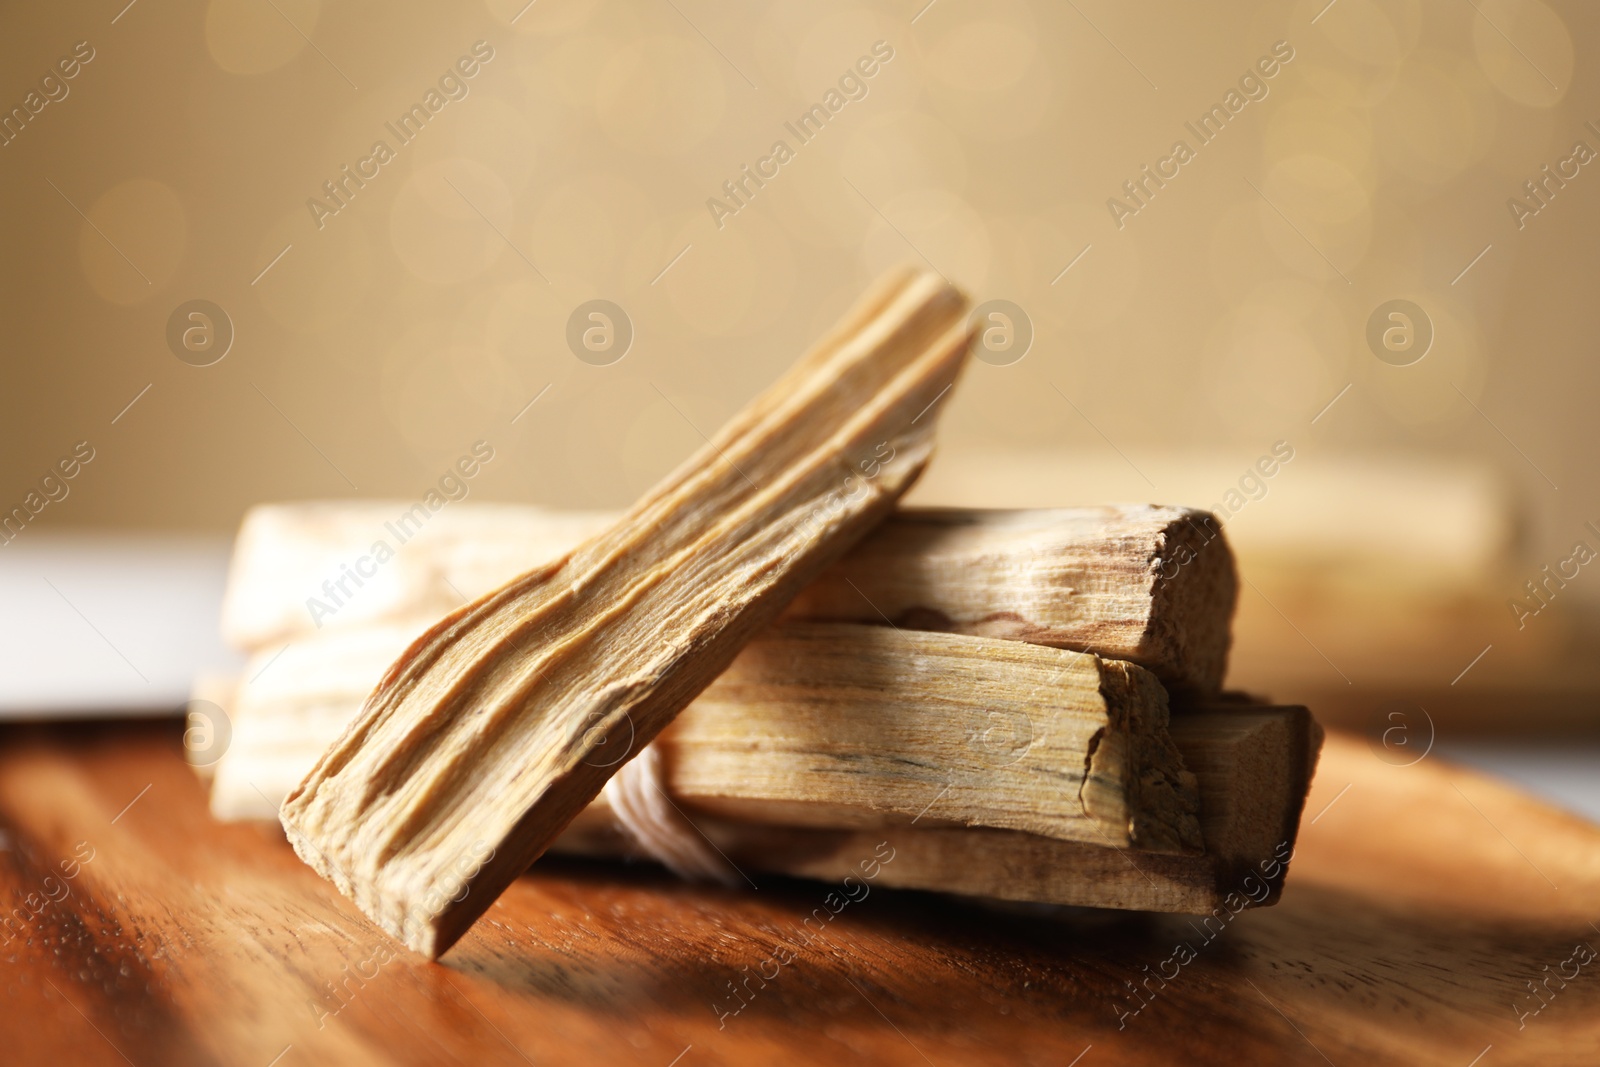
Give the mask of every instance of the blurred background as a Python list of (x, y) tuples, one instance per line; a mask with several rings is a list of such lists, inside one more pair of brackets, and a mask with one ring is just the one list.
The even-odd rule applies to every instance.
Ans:
[[(428, 7), (310, 0), (11, 5), (0, 47), (0, 331), (0, 508), (12, 517), (0, 545), (0, 706), (11, 716), (178, 709), (196, 670), (238, 668), (215, 628), (230, 539), (251, 504), (309, 498), (417, 499), (478, 440), (493, 446), (470, 499), (589, 509), (624, 507), (784, 368), (886, 267), (924, 260), (973, 294), (984, 344), (944, 416), (940, 454), (913, 500), (999, 507), (1143, 500), (1218, 509), (1244, 569), (1232, 683), (1368, 732), (1380, 757), (1402, 762), (1431, 745), (1489, 764), (1592, 812), (1600, 610), (1600, 479), (1593, 442), (1600, 204), (1600, 81), (1575, 59), (1600, 40), (1600, 9), (1576, 2), (1368, 0), (1174, 5), (1079, 2), (714, 3), (703, 0), (506, 0)], [(1251, 473), (1262, 456), (1287, 456), (1270, 478)]]

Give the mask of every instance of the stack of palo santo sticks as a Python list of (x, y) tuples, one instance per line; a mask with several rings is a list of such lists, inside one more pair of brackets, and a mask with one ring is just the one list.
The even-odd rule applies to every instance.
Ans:
[(212, 812), (220, 819), (280, 818), (296, 851), (394, 936), (430, 957), (441, 954), (541, 852), (652, 858), (685, 875), (741, 883), (756, 871), (835, 881), (867, 871), (881, 884), (1009, 900), (1202, 914), (1274, 903), (1282, 884), (1322, 734), (1304, 707), (1260, 705), (1222, 692), (1237, 585), (1232, 552), (1208, 513), (1150, 505), (1023, 511), (895, 508), (930, 455), (934, 423), (967, 354), (965, 300), (937, 275), (907, 269), (887, 277), (813, 350), (628, 512), (617, 515), (450, 501), (436, 492), (420, 503), (330, 502), (260, 506), (247, 515), (236, 546), (223, 620), (226, 638), (252, 656), (241, 679), (199, 679), (187, 734), (192, 762), (210, 778)]

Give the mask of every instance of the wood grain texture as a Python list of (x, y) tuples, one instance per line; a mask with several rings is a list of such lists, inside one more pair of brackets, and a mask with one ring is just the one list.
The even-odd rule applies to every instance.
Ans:
[[(257, 505), (246, 512), (233, 547), (220, 624), (225, 641), (238, 649), (281, 648), (285, 643), (328, 629), (371, 625), (403, 618), (438, 618), (497, 588), (536, 565), (558, 559), (617, 520), (619, 512), (559, 510), (468, 499), (443, 506), (423, 523), (389, 529), (411, 504), (400, 501), (340, 500)], [(343, 565), (355, 565), (380, 538), (396, 552), (372, 581), (356, 586), (348, 582), (342, 592), (330, 584), (344, 575)], [(306, 601), (313, 596), (337, 610), (314, 619)]]
[[(1222, 518), (1245, 583), (1238, 598), (1227, 686), (1308, 703), (1322, 722), (1368, 731), (1398, 707), (1419, 722), (1426, 715), (1450, 736), (1504, 734), (1506, 707), (1515, 706), (1517, 732), (1556, 736), (1592, 730), (1600, 688), (1600, 607), (1568, 592), (1551, 599), (1524, 627), (1510, 603), (1538, 604), (1526, 596), (1527, 580), (1543, 581), (1540, 566), (1560, 558), (1523, 559), (1518, 550), (1521, 506), (1493, 468), (1435, 457), (1333, 455), (1303, 452), (1269, 481), (1271, 505), (1255, 503)], [(1031, 445), (1025, 448), (964, 448), (946, 453), (910, 493), (902, 507), (1037, 508), (1121, 498), (1132, 473), (1122, 458), (1106, 450), (1058, 451)], [(1238, 457), (1185, 451), (1147, 456), (1138, 464), (1172, 504), (1228, 508), (1225, 493), (1242, 476)]]
[[(940, 820), (1009, 829), (1095, 844), (1169, 851), (1201, 851), (1195, 783), (1167, 732), (1167, 696), (1151, 674), (1137, 667), (1084, 654), (1009, 641), (840, 623), (780, 623), (763, 631), (665, 731), (660, 741), (670, 749), (674, 797), (741, 821), (839, 828), (921, 815), (934, 792), (941, 794)], [(368, 679), (379, 672), (404, 631), (372, 627), (344, 629), (298, 645), (256, 678), (239, 701), (218, 700), (231, 711), (232, 741), (213, 776), (212, 811), (219, 818), (274, 816), (279, 803), (358, 713)], [(618, 766), (643, 745), (627, 736), (595, 760)]]
[[(763, 1064), (1070, 1064), (1090, 1065), (1417, 1064), (1464, 1067), (1492, 1044), (1480, 1064), (1579, 1065), (1600, 1061), (1600, 977), (1586, 968), (1518, 1024), (1535, 1001), (1526, 986), (1561, 966), (1579, 942), (1600, 945), (1594, 914), (1600, 895), (1600, 829), (1487, 778), (1432, 758), (1409, 768), (1383, 764), (1360, 738), (1331, 735), (1280, 906), (1241, 913), (1207, 939), (1186, 918), (1097, 912), (1005, 911), (885, 886), (900, 857), (883, 864), (867, 895), (833, 912), (828, 887), (759, 876), (759, 892), (682, 884), (654, 868), (546, 859), (512, 886), (442, 965), (402, 953), (292, 853), (275, 829), (210, 821), (200, 783), (182, 761), (177, 724), (0, 728), (0, 897), (19, 929), (0, 932), (0, 1048), (7, 1063), (184, 1067), (191, 1064), (504, 1064), (583, 1062), (699, 1067)], [(63, 883), (60, 868), (84, 843), (94, 856)], [(1162, 984), (1151, 972), (1174, 973), (1177, 944), (1192, 944), (1195, 956)]]
[(440, 621), (395, 662), (352, 725), (283, 804), (282, 823), (298, 853), (404, 944), (431, 957), (444, 952), (601, 789), (618, 764), (595, 758), (599, 748), (624, 736), (646, 744), (819, 572), (886, 516), (929, 459), (938, 410), (964, 364), (969, 338), (964, 297), (935, 273), (908, 269), (889, 274), (829, 335), (607, 530)]
[(809, 585), (787, 612), (790, 617), (890, 622), (904, 628), (975, 634), (1089, 652), (1145, 667), (1176, 693), (1216, 694), (1225, 674), (1238, 584), (1232, 554), (1219, 527), (1207, 513), (1181, 508), (1135, 505), (1011, 511), (952, 509), (903, 509)]
[(1195, 782), (1168, 733), (1167, 693), (1143, 668), (1097, 657), (1013, 641), (838, 623), (783, 623), (762, 632), (673, 725), (667, 740), (671, 790), (703, 809), (742, 821), (835, 828), (922, 816), (937, 796), (942, 817), (961, 825), (1003, 828), (1083, 843), (1175, 852), (1202, 850)]
[(1323, 745), (1324, 730), (1304, 706), (1270, 707), (1215, 702), (1174, 708), (1168, 731), (1198, 783), (1202, 828), (1207, 853), (1220, 861), (1218, 883), (1232, 889), (1249, 869), (1255, 869), (1284, 842), (1293, 846), (1299, 831), (1302, 810)]
[[(1283, 849), (1291, 847), (1322, 734), (1306, 708), (1218, 704), (1185, 707), (1166, 729), (1198, 783), (1204, 854), (1142, 855), (1134, 864), (1105, 837), (1077, 844), (1036, 834), (981, 831), (974, 825), (1016, 826), (1015, 811), (991, 816), (993, 796), (1026, 791), (1034, 805), (1053, 799), (1059, 812), (1070, 798), (1037, 791), (1041, 759), (1047, 783), (1060, 724), (1049, 714), (1061, 667), (1034, 678), (1044, 683), (1000, 699), (980, 686), (959, 687), (926, 710), (889, 689), (847, 693), (829, 675), (862, 674), (860, 664), (831, 665), (762, 636), (656, 740), (666, 753), (666, 792), (722, 850), (748, 869), (826, 879), (843, 877), (872, 833), (894, 826), (903, 858), (887, 884), (1009, 899), (1206, 914), (1243, 889), (1251, 907), (1277, 899)], [(327, 663), (297, 662), (279, 677), (278, 706), (258, 708), (266, 721), (234, 714), (234, 740), (212, 788), (211, 810), (221, 818), (272, 818), (281, 796), (356, 708), (362, 692), (358, 674), (344, 689), (326, 689), (354, 659), (365, 629), (326, 636)], [(620, 830), (602, 795), (574, 820), (551, 851), (596, 856), (638, 856), (634, 842)], [(868, 642), (987, 646), (985, 640), (865, 628)], [(1000, 653), (1072, 665), (1079, 655), (1002, 642)], [(826, 698), (820, 710), (783, 697), (798, 679), (801, 693)], [(863, 627), (804, 623), (799, 629), (853, 635)], [(854, 650), (848, 639), (832, 643), (836, 655)], [(753, 700), (768, 701), (765, 712), (748, 707)]]
[[(899, 509), (808, 587), (785, 612), (786, 618), (865, 622), (1027, 641), (1132, 662), (1153, 671), (1170, 690), (1215, 695), (1224, 677), (1238, 583), (1231, 549), (1211, 515), (1190, 509), (1145, 504), (1032, 510)], [(363, 559), (405, 505), (396, 502), (321, 501), (257, 506), (246, 516), (235, 547), (223, 617), (224, 636), (239, 649), (278, 651), (285, 643), (338, 629), (441, 616), (510, 580), (531, 565), (558, 557), (616, 518), (608, 513), (577, 513), (502, 504), (457, 503), (438, 512), (381, 567), (381, 579), (355, 587), (347, 565)]]
[[(1305, 708), (1220, 705), (1187, 709), (1171, 731), (1187, 764), (1192, 759), (1203, 800), (1198, 819), (1207, 846), (1205, 853), (1121, 850), (1104, 841), (1081, 842), (995, 828), (952, 825), (948, 796), (955, 776), (931, 783), (916, 818), (881, 816), (869, 824), (858, 816), (856, 828), (813, 828), (755, 824), (747, 816), (772, 814), (766, 804), (743, 806), (699, 799), (697, 792), (743, 791), (723, 778), (706, 790), (684, 781), (676, 734), (700, 729), (694, 717), (716, 718), (714, 711), (698, 712), (693, 706), (662, 737), (670, 752), (668, 789), (691, 815), (694, 827), (743, 868), (837, 882), (849, 876), (880, 839), (892, 838), (897, 857), (892, 869), (885, 867), (878, 884), (1001, 900), (1200, 915), (1219, 915), (1276, 903), (1294, 846), (1307, 787), (1322, 744), (1322, 733)], [(601, 856), (634, 856), (636, 848), (606, 810), (602, 798), (574, 822), (559, 843), (564, 852)], [(717, 728), (711, 743), (724, 743), (727, 732)]]

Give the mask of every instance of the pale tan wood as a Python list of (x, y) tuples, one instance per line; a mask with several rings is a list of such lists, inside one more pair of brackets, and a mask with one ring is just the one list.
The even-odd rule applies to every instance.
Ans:
[(890, 622), (901, 627), (991, 636), (1089, 652), (1147, 667), (1172, 690), (1209, 696), (1218, 692), (1225, 672), (1238, 583), (1230, 547), (1209, 514), (1184, 508), (1126, 505), (1011, 511), (964, 509), (903, 509), (807, 588), (788, 611), (794, 617)]
[(229, 673), (207, 672), (196, 676), (191, 685), (190, 698), (185, 717), (184, 751), (186, 759), (203, 780), (211, 781), (217, 764), (231, 746), (231, 710), (236, 702), (241, 680)]
[(645, 744), (726, 667), (738, 650), (821, 570), (884, 517), (920, 472), (931, 451), (937, 410), (964, 362), (969, 338), (962, 296), (936, 274), (906, 269), (879, 283), (834, 332), (615, 524), (555, 563), (539, 568), (440, 621), (393, 665), (350, 728), (284, 803), (281, 820), (297, 852), (391, 934), (430, 958), (444, 952), (598, 792), (615, 768), (594, 762), (600, 746), (626, 736)]
[[(1130, 850), (989, 827), (954, 828), (937, 824), (945, 801), (941, 796), (919, 820), (886, 819), (849, 828), (773, 826), (728, 817), (720, 805), (702, 803), (687, 785), (680, 798), (696, 827), (740, 867), (834, 882), (859, 871), (859, 863), (881, 840), (892, 840), (896, 859), (883, 867), (884, 884), (1007, 900), (1203, 915), (1276, 903), (1294, 849), (1305, 799), (1324, 737), (1306, 708), (1210, 705), (1174, 717), (1173, 740), (1198, 779), (1201, 801), (1199, 821), (1207, 846), (1205, 854)], [(602, 797), (575, 821), (559, 843), (561, 851), (598, 856), (633, 856), (638, 851), (607, 810)], [(674, 797), (699, 773), (673, 767), (668, 779)], [(767, 815), (757, 806), (739, 812), (744, 816)], [(674, 730), (688, 726), (681, 717)]]
[[(1217, 693), (1225, 671), (1237, 584), (1231, 549), (1207, 513), (1149, 504), (1017, 511), (902, 508), (810, 585), (784, 614), (791, 618), (858, 621), (1015, 639), (1098, 654), (1147, 667), (1172, 689), (1204, 695)], [(401, 503), (323, 502), (258, 506), (247, 515), (236, 545), (223, 619), (225, 636), (240, 649), (275, 648), (320, 629), (359, 625), (411, 616), (439, 616), (507, 581), (533, 562), (556, 558), (610, 519), (605, 513), (565, 513), (530, 507), (466, 503), (445, 508), (386, 562), (356, 588), (349, 568), (370, 555), (376, 539), (394, 540), (388, 529)], [(321, 605), (341, 600), (333, 616), (311, 608), (312, 597)]]
[(1194, 781), (1167, 733), (1167, 695), (1149, 672), (1133, 665), (1011, 641), (858, 625), (787, 623), (764, 631), (689, 708), (665, 737), (673, 791), (701, 808), (741, 820), (835, 828), (915, 819), (938, 807), (937, 819), (1027, 831), (1064, 840), (1167, 851), (1201, 850)]
[[(785, 623), (764, 630), (662, 734), (674, 797), (745, 821), (838, 828), (917, 820), (1019, 829), (1067, 840), (1157, 850), (1200, 851), (1196, 788), (1167, 732), (1167, 695), (1144, 669), (1083, 654), (1008, 641), (849, 624)], [(365, 694), (407, 628), (348, 628), (260, 657), (247, 668), (261, 672), (234, 701), (233, 744), (220, 762), (212, 789), (212, 813), (222, 819), (266, 817), (357, 713)], [(625, 739), (621, 749), (595, 758), (618, 765), (635, 750)]]
[[(1172, 718), (1168, 733), (1197, 782), (1204, 855), (1131, 851), (985, 827), (950, 829), (973, 821), (963, 791), (943, 789), (953, 767), (920, 767), (952, 756), (935, 752), (941, 737), (953, 742), (967, 775), (989, 774), (1011, 757), (1032, 755), (1032, 738), (1052, 725), (1035, 712), (1025, 722), (1004, 709), (1018, 707), (1016, 694), (967, 728), (933, 735), (863, 725), (847, 737), (859, 749), (844, 750), (842, 737), (823, 753), (799, 752), (787, 716), (749, 715), (734, 700), (762, 668), (743, 669), (744, 659), (761, 660), (764, 637), (751, 644), (723, 677), (657, 738), (667, 755), (668, 794), (742, 867), (806, 877), (830, 878), (862, 856), (860, 846), (875, 832), (892, 830), (911, 862), (898, 868), (896, 884), (1001, 898), (1110, 907), (1206, 913), (1253, 873), (1266, 880), (1275, 899), (1280, 846), (1292, 842), (1322, 734), (1304, 708), (1214, 704), (1187, 708)], [(270, 818), (277, 800), (360, 705), (367, 673), (381, 671), (382, 641), (404, 640), (400, 629), (379, 637), (361, 631), (330, 633), (292, 648), (256, 681), (256, 699), (239, 704), (232, 748), (220, 763), (211, 800), (214, 813), (223, 818)], [(809, 763), (879, 766), (898, 758), (914, 768), (894, 775), (901, 788), (920, 787), (914, 808), (864, 807), (844, 814), (834, 828), (773, 825), (819, 822), (817, 807), (837, 817), (843, 800), (875, 791), (820, 774), (816, 808), (750, 798), (752, 773), (781, 790), (786, 769)], [(636, 849), (598, 797), (551, 847), (553, 851), (597, 855), (633, 855)], [(289, 656), (297, 657), (270, 690), (265, 684)], [(1074, 654), (1017, 645), (1030, 653), (1069, 657)], [(868, 721), (873, 707), (864, 704), (852, 718)], [(885, 733), (902, 749), (884, 753)], [(976, 640), (922, 635), (943, 642)], [(349, 669), (364, 655), (367, 669)], [(973, 708), (989, 694), (973, 694)], [(320, 682), (324, 692), (304, 691)], [(801, 682), (819, 689), (813, 676)]]
[[(421, 524), (394, 525), (415, 502), (325, 500), (256, 505), (246, 513), (234, 545), (220, 623), (224, 639), (238, 649), (280, 648), (286, 643), (327, 628), (361, 627), (398, 619), (436, 619), (510, 581), (533, 566), (556, 560), (617, 520), (618, 512), (568, 511), (472, 500), (448, 503)], [(331, 615), (311, 612), (311, 598), (336, 608)], [(360, 563), (367, 576), (348, 577)], [(381, 541), (393, 555), (374, 552)], [(343, 591), (333, 584), (345, 579)]]

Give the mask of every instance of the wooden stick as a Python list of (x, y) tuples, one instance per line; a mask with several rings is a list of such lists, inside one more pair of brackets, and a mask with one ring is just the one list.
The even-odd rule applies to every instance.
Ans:
[[(1167, 694), (1143, 668), (1085, 654), (993, 639), (834, 623), (783, 623), (765, 630), (658, 738), (670, 758), (673, 796), (740, 821), (839, 828), (897, 819), (1009, 828), (1093, 844), (1167, 851), (1201, 851), (1196, 786), (1168, 734)], [(215, 772), (211, 810), (221, 819), (263, 817), (357, 713), (370, 682), (405, 631), (347, 629), (290, 647), (247, 688), (232, 708), (232, 743)], [(620, 765), (635, 749), (626, 742), (620, 751), (596, 754), (596, 761)]]
[(330, 628), (361, 627), (402, 619), (437, 619), (508, 582), (532, 566), (557, 560), (617, 521), (619, 512), (569, 511), (470, 500), (445, 503), (421, 521), (413, 503), (394, 501), (323, 500), (254, 506), (247, 512), (235, 541), (221, 617), (222, 636), (233, 647), (249, 651), (287, 643)]
[(1287, 842), (1292, 846), (1324, 736), (1322, 729), (1306, 708), (1299, 706), (1263, 707), (1238, 698), (1230, 702), (1210, 702), (1186, 708), (1171, 718), (1169, 732), (1199, 784), (1202, 831), (1209, 854), (1245, 864), (1265, 858), (1265, 849)]
[(900, 511), (805, 590), (789, 610), (790, 617), (890, 622), (899, 627), (983, 635), (1090, 652), (1146, 667), (1175, 692), (1203, 697), (1219, 692), (1226, 667), (1237, 582), (1231, 551), (1208, 513), (1147, 505), (1032, 510), (912, 509)]
[[(1237, 585), (1232, 554), (1209, 514), (1188, 509), (1137, 505), (1018, 511), (902, 508), (812, 583), (785, 612), (787, 618), (857, 621), (1022, 640), (1129, 661), (1153, 671), (1170, 690), (1205, 697), (1219, 691), (1226, 665)], [(532, 562), (556, 558), (616, 518), (606, 513), (564, 512), (515, 505), (463, 503), (444, 508), (401, 546), (388, 530), (403, 504), (334, 501), (259, 506), (246, 516), (235, 551), (222, 623), (229, 640), (242, 649), (273, 648), (324, 629), (446, 614), (461, 602), (500, 586)], [(348, 576), (356, 565), (378, 574), (354, 588)], [(370, 560), (378, 543), (396, 552), (380, 568)]]
[[(1189, 709), (1172, 719), (1172, 738), (1198, 780), (1201, 797), (1200, 826), (1208, 846), (1205, 852), (1147, 852), (988, 827), (958, 828), (887, 818), (846, 828), (780, 827), (733, 819), (683, 798), (696, 827), (740, 868), (836, 882), (860, 873), (863, 860), (883, 861), (885, 842), (893, 859), (880, 865), (879, 884), (1006, 900), (1203, 915), (1276, 903), (1297, 836), (1301, 814), (1324, 735), (1305, 708), (1222, 704)], [(601, 799), (573, 823), (558, 845), (561, 852), (593, 856), (638, 857), (638, 851)], [(669, 776), (675, 796), (680, 769)]]
[(832, 334), (607, 531), (439, 622), (394, 664), (351, 727), (284, 803), (281, 822), (298, 853), (400, 941), (431, 958), (440, 955), (549, 844), (615, 772), (595, 758), (603, 744), (647, 743), (824, 567), (886, 516), (929, 458), (937, 409), (962, 366), (969, 341), (962, 296), (935, 274), (902, 271), (881, 283)]
[(762, 633), (664, 735), (673, 792), (702, 809), (741, 821), (836, 828), (894, 818), (1009, 828), (1086, 843), (1169, 851), (1201, 851), (1195, 783), (1167, 733), (1167, 696), (1153, 676), (1137, 666), (1019, 642), (857, 625), (783, 624)]
[[(1187, 709), (1172, 718), (1168, 733), (1197, 782), (1205, 854), (1132, 851), (983, 826), (952, 828), (973, 821), (962, 790), (941, 791), (934, 769), (940, 760), (965, 759), (964, 774), (995, 776), (1048, 721), (1034, 713), (1023, 723), (1007, 713), (990, 720), (970, 739), (950, 730), (927, 735), (886, 724), (876, 731), (863, 727), (820, 753), (801, 750), (793, 730), (769, 716), (748, 717), (729, 691), (714, 693), (749, 658), (760, 655), (759, 640), (657, 739), (667, 756), (667, 791), (688, 817), (743, 869), (829, 879), (839, 879), (887, 837), (903, 859), (887, 883), (999, 898), (1092, 906), (1203, 913), (1221, 905), (1226, 894), (1243, 891), (1253, 904), (1275, 901), (1286, 855), (1291, 849), (1322, 734), (1304, 708), (1215, 705)], [(271, 818), (280, 797), (357, 707), (366, 686), (351, 672), (341, 690), (337, 674), (363, 654), (339, 654), (373, 638), (347, 630), (292, 648), (255, 684), (260, 686), (294, 655), (269, 704), (233, 705), (234, 744), (219, 765), (211, 805), (219, 818)], [(873, 790), (824, 773), (811, 805), (729, 801), (751, 795), (740, 756), (750, 757), (764, 780), (782, 779), (784, 769), (860, 763), (867, 768), (895, 762), (929, 769), (917, 813), (846, 805)], [(551, 847), (556, 852), (602, 856), (638, 856), (638, 846), (620, 829), (603, 796), (596, 798)], [(1271, 888), (1260, 902), (1243, 883), (1252, 873)], [(774, 823), (820, 823), (819, 808), (840, 819), (838, 826), (778, 826)], [(872, 724), (876, 705), (834, 719)], [(904, 747), (892, 754), (882, 751), (886, 733)], [(366, 653), (369, 670), (378, 671), (383, 657)]]

